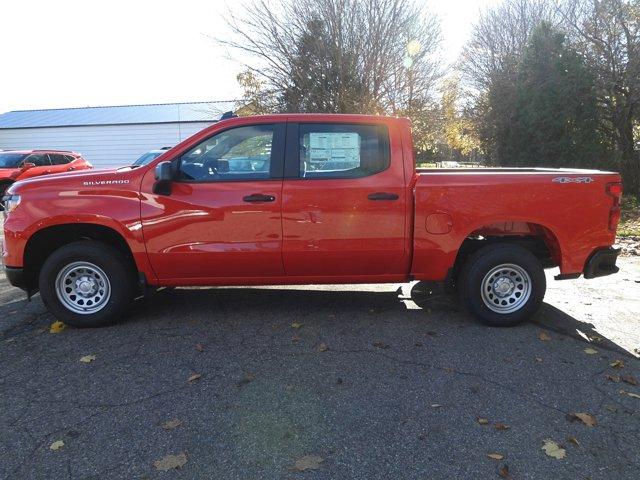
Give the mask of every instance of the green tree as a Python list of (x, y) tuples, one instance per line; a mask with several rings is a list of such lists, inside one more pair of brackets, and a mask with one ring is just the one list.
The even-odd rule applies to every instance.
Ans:
[(503, 149), (500, 153), (500, 160), (502, 164), (556, 166), (596, 166), (606, 149), (599, 131), (600, 121), (593, 75), (580, 55), (565, 43), (565, 35), (544, 21), (533, 31), (517, 70), (516, 83), (513, 92), (514, 101), (510, 124), (501, 132)]
[(598, 98), (602, 113), (603, 122), (602, 129), (614, 149), (609, 168), (623, 171), (626, 192), (640, 193), (640, 142), (637, 126), (640, 122), (640, 0), (565, 0), (560, 3), (563, 17), (563, 23), (570, 35), (573, 45), (580, 52), (595, 75)]

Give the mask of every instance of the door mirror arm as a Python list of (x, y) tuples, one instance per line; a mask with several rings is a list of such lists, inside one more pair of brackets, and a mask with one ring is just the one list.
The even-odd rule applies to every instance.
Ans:
[(155, 182), (153, 186), (153, 193), (163, 195), (171, 195), (171, 185), (173, 178), (173, 169), (171, 161), (164, 161), (157, 164), (155, 168)]
[(30, 162), (24, 162), (21, 166), (21, 170), (24, 171), (35, 167), (36, 166), (34, 163)]

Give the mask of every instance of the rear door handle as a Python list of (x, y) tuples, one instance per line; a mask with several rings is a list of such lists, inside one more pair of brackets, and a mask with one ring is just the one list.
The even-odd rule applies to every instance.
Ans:
[(243, 197), (243, 201), (248, 202), (271, 202), (275, 201), (275, 196), (270, 195), (258, 194), (250, 194), (252, 195), (245, 196)]
[(399, 199), (399, 195), (393, 193), (381, 192), (377, 192), (375, 193), (369, 194), (367, 198), (370, 200), (378, 201), (385, 200), (397, 200)]

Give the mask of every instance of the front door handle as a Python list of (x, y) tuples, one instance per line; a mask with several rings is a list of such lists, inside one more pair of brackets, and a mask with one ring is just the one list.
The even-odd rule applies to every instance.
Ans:
[(243, 201), (248, 202), (271, 202), (275, 201), (275, 196), (270, 195), (258, 194), (250, 194), (252, 195), (245, 196), (243, 197)]
[(383, 200), (397, 200), (399, 199), (399, 195), (393, 193), (381, 192), (377, 192), (375, 193), (369, 194), (367, 198), (370, 200), (378, 201)]

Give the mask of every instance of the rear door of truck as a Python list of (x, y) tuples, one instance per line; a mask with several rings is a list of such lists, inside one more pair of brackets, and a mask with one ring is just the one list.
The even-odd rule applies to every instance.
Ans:
[(352, 120), (345, 118), (328, 120), (293, 117), (288, 120), (283, 189), (283, 262), (286, 275), (295, 276), (359, 277), (404, 276), (408, 268), (406, 245), (406, 194), (400, 135), (396, 133), (394, 123)]

